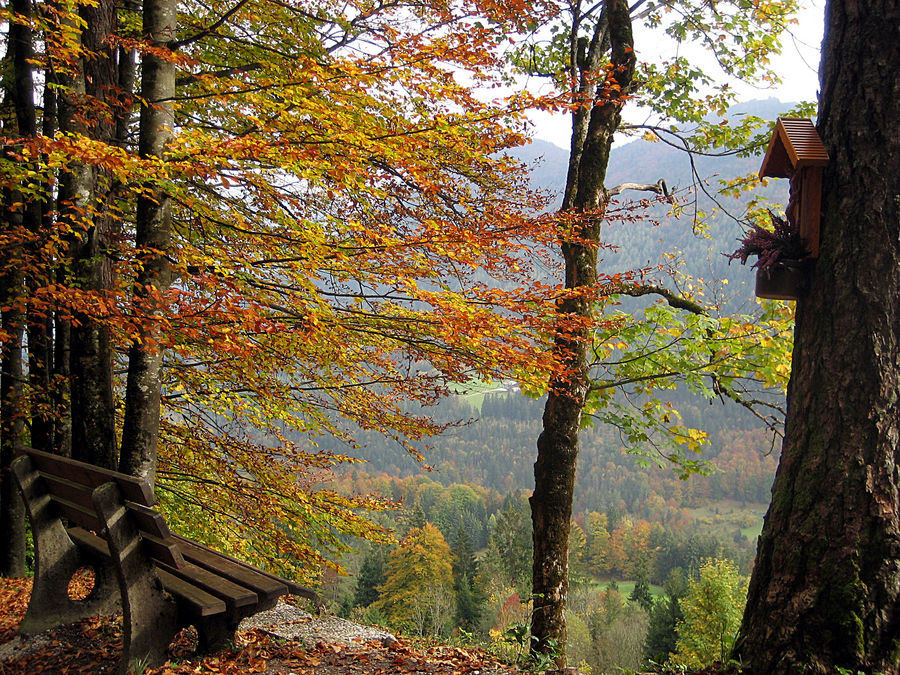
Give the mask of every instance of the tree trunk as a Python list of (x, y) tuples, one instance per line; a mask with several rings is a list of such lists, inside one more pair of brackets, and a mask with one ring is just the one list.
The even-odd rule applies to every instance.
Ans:
[[(71, 328), (70, 364), (71, 382), (72, 455), (78, 459), (102, 466), (117, 467), (117, 451), (112, 380), (113, 357), (108, 329), (88, 316), (79, 314)], [(82, 35), (83, 46), (94, 56), (82, 61), (82, 71), (68, 84), (70, 89), (59, 99), (59, 123), (61, 131), (87, 134), (93, 138), (110, 141), (114, 135), (117, 73), (109, 37), (114, 33), (116, 22), (115, 4), (109, 0), (101, 0), (97, 6), (82, 6), (81, 12), (85, 25)], [(82, 233), (73, 250), (75, 276), (85, 290), (103, 291), (112, 287), (111, 266), (106, 254), (106, 243), (113, 223), (107, 213), (110, 183), (97, 168), (79, 164), (70, 167), (60, 181), (60, 217), (72, 219), (75, 231)], [(83, 98), (100, 105), (81, 106)], [(93, 214), (86, 223), (81, 217), (84, 213)]]
[[(2, 308), (2, 333), (7, 338), (3, 341), (0, 374), (0, 541), (4, 542), (3, 554), (0, 558), (0, 576), (25, 576), (25, 535), (24, 506), (10, 471), (16, 445), (24, 442), (27, 407), (25, 399), (23, 355), (23, 340), (25, 325), (25, 270), (28, 266), (24, 241), (40, 227), (40, 205), (35, 202), (27, 202), (20, 192), (4, 191), (4, 203), (8, 205), (19, 203), (21, 207), (4, 212), (4, 226), (8, 232), (17, 232), (23, 246), (6, 250), (0, 275), (0, 295)], [(13, 0), (11, 10), (24, 20), (10, 23), (8, 57), (12, 63), (13, 82), (10, 90), (15, 122), (5, 119), (4, 130), (10, 136), (33, 137), (36, 133), (36, 114), (33, 98), (33, 79), (30, 61), (33, 55), (32, 32), (30, 25), (31, 7), (30, 0)]]
[[(0, 550), (0, 576), (25, 577), (25, 517), (24, 504), (18, 492), (11, 470), (15, 446), (24, 441), (24, 423), (26, 412), (22, 355), (24, 327), (24, 277), (16, 265), (19, 251), (12, 249), (5, 253), (0, 274), (0, 335), (4, 336), (0, 353), (0, 542), (4, 542)], [(3, 214), (2, 226), (11, 230), (23, 228), (21, 210)], [(21, 196), (4, 189), (4, 203), (11, 204), (21, 200)]]
[[(158, 295), (165, 292), (170, 282), (170, 270), (167, 257), (171, 226), (171, 199), (157, 187), (150, 185), (147, 193), (138, 198), (136, 241), (138, 253), (143, 259), (134, 292), (135, 314), (142, 319), (142, 336), (130, 346), (121, 456), (121, 468), (125, 472), (145, 478), (153, 485), (155, 478), (160, 410), (162, 350), (155, 342), (153, 318), (164, 309), (158, 306)], [(141, 97), (147, 103), (141, 107), (139, 145), (141, 158), (162, 158), (174, 125), (172, 102), (175, 92), (175, 67), (170, 61), (148, 52), (143, 58)], [(149, 36), (156, 48), (167, 48), (175, 38), (176, 5), (174, 0), (145, 0), (143, 7), (144, 34)]]
[[(553, 347), (555, 358), (563, 367), (562, 372), (551, 379), (543, 417), (543, 429), (537, 441), (538, 454), (535, 464), (535, 489), (531, 499), (534, 550), (533, 575), (532, 653), (553, 655), (557, 668), (566, 667), (565, 645), (566, 639), (565, 609), (568, 589), (568, 542), (571, 518), (581, 415), (590, 386), (587, 356), (591, 343), (590, 315), (597, 282), (597, 248), (600, 242), (600, 228), (607, 199), (604, 184), (613, 135), (620, 123), (620, 113), (624, 98), (596, 100), (585, 129), (583, 113), (574, 118), (569, 171), (562, 210), (575, 212), (580, 221), (573, 237), (562, 245), (566, 276), (565, 288), (572, 293), (559, 303), (558, 310), (566, 323), (557, 333)], [(629, 8), (625, 0), (609, 0), (607, 7), (608, 34), (612, 55), (612, 74), (624, 94), (630, 90), (635, 65)], [(597, 24), (587, 62), (594, 67), (599, 64), (599, 54), (603, 53), (607, 34), (606, 25), (602, 21)]]
[(0, 539), (3, 543), (0, 559), (0, 576), (25, 577), (25, 546), (24, 505), (16, 487), (10, 467), (13, 459), (15, 445), (23, 442), (25, 410), (23, 386), (22, 341), (24, 329), (24, 314), (20, 308), (24, 292), (23, 276), (15, 271), (0, 276), (0, 294), (5, 308), (2, 312), (2, 333), (8, 337), (2, 344), (2, 371), (0, 375)]
[[(45, 311), (37, 309), (30, 302), (27, 311), (28, 361), (28, 377), (30, 388), (30, 445), (48, 451), (52, 444), (52, 409), (50, 385), (50, 374), (52, 366), (52, 325)], [(12, 28), (10, 41), (13, 55), (15, 78), (14, 94), (18, 132), (20, 137), (28, 138), (37, 136), (37, 119), (34, 101), (34, 82), (31, 61), (34, 57), (33, 36), (30, 26), (27, 22)], [(46, 272), (40, 264), (41, 231), (43, 224), (42, 204), (35, 199), (24, 204), (22, 216), (25, 230), (31, 237), (30, 252), (35, 256), (26, 266), (26, 282), (31, 293), (47, 283)], [(32, 17), (31, 0), (14, 0), (12, 7), (14, 12), (27, 19)]]
[(900, 46), (895, 29), (900, 23), (897, 0), (828, 1), (818, 128), (831, 159), (824, 173), (821, 251), (808, 294), (799, 300), (786, 432), (771, 503), (760, 540), (737, 652), (754, 673), (821, 672), (900, 672), (900, 476), (897, 469), (900, 450), (900, 209), (897, 178), (900, 173)]
[[(52, 322), (43, 310), (36, 312), (29, 308), (27, 325), (28, 345), (28, 376), (30, 391), (30, 446), (49, 452), (54, 451), (53, 446), (55, 423), (54, 419), (53, 392), (51, 388), (51, 380), (53, 348), (52, 335)], [(45, 283), (34, 275), (29, 275), (28, 282), (29, 292), (32, 293)]]
[[(57, 311), (46, 319), (48, 335), (47, 342), (48, 383), (52, 382), (46, 402), (52, 411), (48, 451), (65, 456), (71, 456), (71, 424), (69, 355), (70, 343), (70, 324), (61, 318)], [(41, 123), (41, 133), (46, 137), (51, 137), (55, 134), (57, 126), (57, 100), (55, 87), (45, 86), (43, 93), (43, 107)], [(57, 204), (53, 196), (52, 186), (47, 181), (42, 192), (48, 196), (42, 204), (42, 226), (46, 232), (50, 232), (55, 225)], [(64, 282), (63, 274), (59, 264), (60, 260), (55, 260), (53, 268), (50, 272), (50, 279), (58, 283)], [(49, 83), (56, 83), (55, 73), (47, 71), (44, 75)], [(32, 440), (32, 446), (41, 447), (36, 442)]]

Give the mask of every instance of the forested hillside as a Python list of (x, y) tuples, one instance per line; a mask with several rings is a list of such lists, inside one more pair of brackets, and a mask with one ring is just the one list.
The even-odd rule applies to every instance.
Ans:
[[(767, 502), (776, 459), (771, 452), (771, 440), (752, 416), (736, 406), (713, 402), (692, 401), (685, 393), (680, 407), (693, 418), (689, 421), (707, 430), (713, 440), (704, 454), (721, 469), (709, 476), (693, 476), (684, 481), (677, 478), (667, 466), (645, 466), (623, 450), (623, 443), (616, 429), (599, 426), (584, 429), (580, 456), (576, 511), (618, 509), (619, 511), (638, 514), (647, 498), (654, 493), (687, 507), (695, 507), (709, 500), (732, 499), (743, 502)], [(542, 401), (529, 398), (517, 392), (499, 392), (458, 398), (440, 407), (445, 421), (461, 419), (465, 422), (430, 440), (426, 455), (428, 465), (434, 469), (427, 477), (443, 484), (466, 483), (483, 486), (504, 493), (530, 488), (533, 482), (534, 441), (539, 430)], [(422, 471), (421, 465), (407, 453), (372, 434), (363, 437), (364, 447), (358, 451), (369, 460), (361, 471), (400, 477), (415, 475)], [(480, 410), (472, 406), (481, 400)]]

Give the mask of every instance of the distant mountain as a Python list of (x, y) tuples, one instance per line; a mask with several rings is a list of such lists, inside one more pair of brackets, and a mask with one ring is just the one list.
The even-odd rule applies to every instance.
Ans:
[[(665, 207), (653, 208), (638, 222), (610, 222), (603, 240), (619, 247), (618, 253), (605, 253), (601, 269), (612, 272), (637, 267), (651, 267), (659, 263), (664, 252), (679, 251), (686, 262), (685, 273), (704, 278), (727, 278), (733, 300), (748, 306), (752, 303), (752, 271), (737, 264), (729, 265), (723, 254), (734, 250), (742, 233), (741, 226), (733, 217), (722, 212), (712, 214), (716, 205), (710, 197), (690, 187), (695, 184), (689, 154), (667, 144), (637, 139), (612, 150), (606, 184), (611, 187), (625, 182), (654, 183), (662, 178), (672, 190), (676, 190), (685, 207), (680, 218), (667, 217)], [(561, 195), (564, 188), (569, 152), (548, 142), (537, 140), (517, 151), (516, 156), (533, 167), (532, 186)], [(761, 157), (744, 158), (733, 156), (720, 157), (694, 156), (694, 167), (710, 193), (716, 195), (719, 180), (755, 173), (761, 162)], [(737, 104), (728, 115), (735, 116), (751, 114), (773, 121), (793, 105), (770, 99)], [(766, 188), (759, 188), (758, 192), (777, 202), (786, 202), (787, 181), (777, 181)], [(716, 196), (717, 200), (733, 215), (739, 217), (743, 214), (745, 202)], [(703, 220), (707, 228), (702, 236), (695, 234), (693, 218), (695, 208), (704, 215)], [(646, 193), (631, 192), (622, 194), (620, 200), (640, 200)]]
[[(612, 150), (606, 185), (612, 186), (625, 182), (637, 182), (652, 183), (663, 177), (670, 186), (688, 185), (691, 181), (691, 171), (689, 158), (685, 152), (663, 143), (636, 139)], [(529, 145), (517, 150), (516, 156), (534, 167), (532, 178), (532, 185), (561, 194), (564, 187), (568, 160), (568, 151), (547, 141), (535, 140)], [(696, 157), (697, 170), (702, 177), (723, 176), (735, 176), (758, 169), (762, 158), (712, 157)], [(754, 115), (766, 120), (773, 121), (792, 107), (792, 103), (784, 103), (774, 98), (736, 104), (729, 112), (729, 116)]]

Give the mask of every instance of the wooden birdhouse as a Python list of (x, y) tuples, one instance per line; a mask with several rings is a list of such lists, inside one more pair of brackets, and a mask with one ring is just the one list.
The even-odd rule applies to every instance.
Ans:
[(827, 152), (811, 120), (803, 118), (779, 118), (777, 122), (759, 173), (760, 177), (790, 178), (790, 198), (786, 212), (788, 220), (797, 227), (813, 258), (817, 258), (819, 254), (821, 206), (822, 198), (822, 168), (830, 161)]

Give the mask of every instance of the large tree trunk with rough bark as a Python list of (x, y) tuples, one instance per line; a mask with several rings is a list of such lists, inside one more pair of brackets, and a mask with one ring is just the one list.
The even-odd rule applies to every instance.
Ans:
[[(137, 208), (136, 242), (139, 255), (143, 258), (134, 293), (135, 312), (143, 320), (142, 337), (130, 346), (124, 422), (120, 464), (122, 471), (145, 478), (152, 484), (155, 478), (160, 410), (162, 351), (154, 342), (153, 317), (164, 309), (157, 306), (159, 294), (164, 293), (171, 281), (167, 255), (171, 226), (171, 199), (156, 186), (148, 186), (148, 194), (139, 197)], [(146, 104), (141, 108), (139, 143), (139, 151), (142, 158), (162, 158), (174, 125), (172, 102), (175, 92), (175, 68), (173, 63), (149, 52), (143, 58), (141, 95)], [(144, 32), (157, 48), (166, 48), (175, 40), (176, 0), (144, 0)]]
[[(71, 328), (70, 357), (72, 455), (78, 459), (114, 469), (118, 461), (113, 390), (113, 355), (108, 328), (86, 316), (77, 314)], [(111, 0), (102, 0), (95, 6), (85, 6), (80, 9), (84, 25), (81, 41), (92, 57), (82, 59), (81, 72), (76, 74), (59, 100), (59, 125), (61, 131), (80, 133), (108, 142), (112, 140), (116, 128), (115, 105), (118, 76), (110, 37), (116, 30), (116, 6)], [(70, 220), (80, 236), (73, 247), (73, 272), (83, 289), (101, 292), (112, 286), (112, 268), (107, 255), (107, 243), (114, 223), (110, 213), (110, 179), (95, 167), (76, 163), (60, 179), (59, 208), (61, 218)]]
[(900, 18), (897, 0), (828, 1), (821, 76), (822, 86), (818, 127), (831, 159), (824, 172), (822, 249), (807, 294), (798, 301), (795, 344), (785, 439), (770, 506), (761, 537), (737, 652), (754, 673), (819, 672), (900, 672), (900, 355), (900, 133), (900, 41), (897, 34)]
[[(566, 632), (565, 612), (568, 588), (568, 542), (571, 518), (581, 415), (590, 386), (587, 357), (591, 335), (590, 314), (597, 283), (597, 251), (600, 241), (600, 228), (608, 198), (604, 185), (613, 135), (619, 125), (623, 99), (601, 99), (591, 109), (584, 109), (574, 117), (570, 161), (563, 210), (574, 212), (579, 221), (574, 234), (562, 247), (568, 296), (557, 305), (564, 322), (554, 341), (554, 355), (563, 368), (551, 381), (543, 417), (543, 429), (537, 441), (538, 454), (535, 464), (535, 489), (531, 499), (534, 550), (533, 577), (532, 652), (554, 655), (556, 667), (564, 669)], [(628, 3), (623, 0), (609, 0), (603, 22), (598, 22), (580, 78), (589, 81), (608, 45), (611, 50), (612, 74), (624, 94), (630, 90), (634, 67), (633, 43)]]

